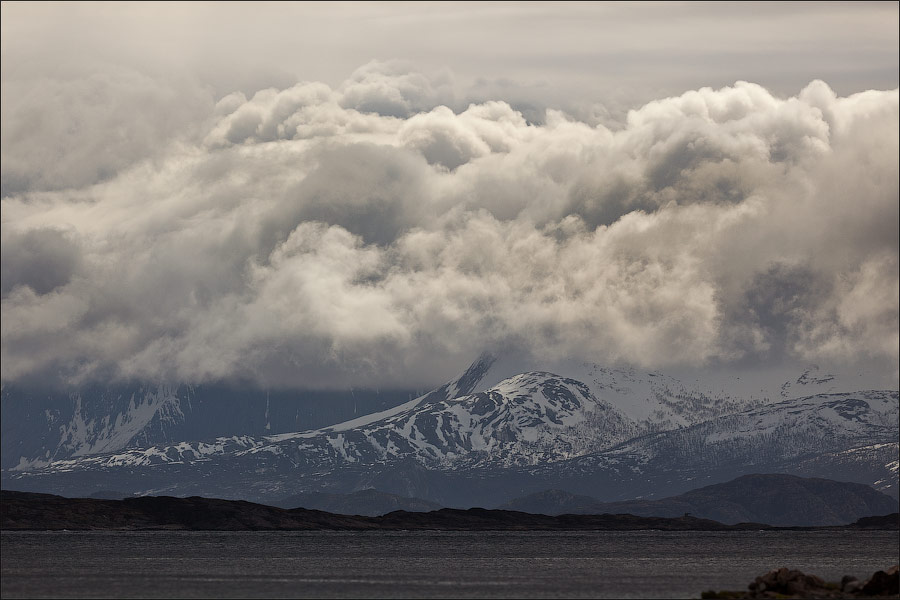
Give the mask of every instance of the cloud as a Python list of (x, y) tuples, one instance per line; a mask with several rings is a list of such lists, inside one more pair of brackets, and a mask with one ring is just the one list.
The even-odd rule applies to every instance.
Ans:
[[(68, 83), (42, 83), (8, 94), (30, 98), (4, 108), (2, 340), (2, 381), (51, 380), (74, 384), (102, 377), (200, 382), (238, 378), (269, 385), (296, 387), (428, 385), (447, 377), (485, 348), (512, 347), (545, 361), (573, 358), (654, 368), (800, 361), (871, 362), (896, 375), (898, 356), (898, 91), (870, 91), (842, 98), (818, 80), (786, 99), (745, 81), (720, 89), (702, 88), (633, 108), (618, 129), (550, 108), (539, 123), (526, 118), (501, 97), (461, 106), (449, 75), (426, 76), (398, 63), (372, 62), (335, 87), (317, 81), (226, 95), (215, 103), (207, 90), (147, 79), (87, 78)], [(92, 125), (72, 133), (73, 121)]]
[(109, 69), (82, 77), (54, 78), (4, 79), (2, 91), (2, 142), (0, 188), (3, 196), (29, 192), (81, 187), (114, 177), (123, 169), (147, 158), (158, 157), (168, 142), (191, 136), (211, 107), (209, 92), (190, 80), (152, 78), (133, 70)]
[(54, 229), (42, 229), (38, 228), (29, 230), (21, 234), (12, 234), (4, 236), (0, 245), (0, 264), (2, 264), (2, 275), (0, 289), (4, 295), (19, 286), (28, 287), (33, 292), (39, 295), (47, 294), (69, 282), (81, 263), (80, 247), (65, 232)]
[(374, 60), (355, 70), (340, 87), (341, 95), (340, 105), (344, 108), (352, 108), (361, 112), (401, 118), (442, 105), (454, 105), (454, 82), (451, 74), (446, 71), (430, 76), (414, 71), (411, 64), (401, 61), (382, 61)]

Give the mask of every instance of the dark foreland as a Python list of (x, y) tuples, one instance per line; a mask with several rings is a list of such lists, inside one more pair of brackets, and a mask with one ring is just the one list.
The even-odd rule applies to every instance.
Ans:
[[(316, 510), (280, 508), (247, 502), (197, 497), (183, 498), (151, 496), (114, 500), (76, 498), (3, 490), (0, 494), (0, 530), (184, 530), (251, 531), (280, 530), (445, 530), (567, 531), (592, 530), (620, 531), (639, 530), (684, 531), (720, 531), (776, 529), (768, 525), (753, 523), (730, 525), (686, 515), (677, 518), (643, 517), (626, 514), (578, 515), (569, 514), (552, 516), (504, 510), (468, 509), (445, 509), (424, 513), (397, 511), (377, 517), (339, 515)], [(894, 514), (847, 526), (898, 530), (898, 515)]]

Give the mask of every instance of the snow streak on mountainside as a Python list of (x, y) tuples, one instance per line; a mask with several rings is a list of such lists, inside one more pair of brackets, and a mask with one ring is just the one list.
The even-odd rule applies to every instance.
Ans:
[(40, 402), (29, 403), (36, 414), (17, 415), (16, 408), (28, 407), (28, 400), (20, 397), (10, 398), (9, 387), (3, 390), (4, 427), (3, 440), (4, 466), (22, 470), (44, 466), (55, 460), (117, 451), (129, 446), (146, 446), (170, 439), (164, 432), (184, 422), (185, 410), (191, 411), (191, 390), (187, 385), (180, 389), (167, 386), (159, 386), (153, 390), (143, 388), (123, 393), (104, 391), (89, 394), (74, 393), (62, 398), (41, 398), (44, 408), (35, 411)]

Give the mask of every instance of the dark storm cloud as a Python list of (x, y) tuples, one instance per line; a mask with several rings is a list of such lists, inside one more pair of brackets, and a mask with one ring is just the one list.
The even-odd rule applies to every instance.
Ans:
[(735, 350), (753, 359), (783, 360), (790, 359), (794, 351), (790, 344), (803, 336), (804, 330), (833, 293), (833, 284), (827, 273), (817, 273), (798, 265), (787, 265), (777, 263), (756, 274), (748, 281), (739, 301), (726, 306), (731, 312), (723, 319), (736, 338), (732, 340)]
[(284, 237), (303, 221), (316, 221), (340, 226), (361, 237), (364, 243), (387, 245), (399, 238), (406, 230), (420, 223), (430, 194), (427, 185), (428, 169), (422, 157), (406, 150), (368, 144), (353, 144), (325, 150), (314, 157), (316, 167), (294, 188), (287, 193), (296, 199), (290, 204), (291, 214), (280, 215), (276, 222), (282, 225), (292, 224), (281, 232)]
[(39, 295), (46, 294), (68, 283), (81, 263), (80, 248), (66, 233), (57, 229), (30, 229), (26, 233), (5, 235), (0, 243), (0, 260), (2, 276), (0, 288), (4, 297), (16, 286), (26, 286)]

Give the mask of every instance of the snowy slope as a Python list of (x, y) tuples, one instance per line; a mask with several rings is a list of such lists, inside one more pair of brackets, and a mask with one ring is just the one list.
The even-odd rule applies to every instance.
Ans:
[[(12, 468), (22, 470), (44, 466), (57, 459), (113, 452), (131, 445), (148, 445), (156, 441), (151, 432), (184, 423), (185, 414), (183, 407), (190, 411), (191, 389), (185, 386), (181, 389), (161, 385), (154, 388), (133, 390), (130, 394), (100, 393), (89, 403), (81, 393), (72, 393), (62, 401), (43, 409), (32, 421), (38, 421), (37, 433), (27, 437), (28, 420), (21, 420), (12, 415), (3, 416), (14, 424), (11, 432), (4, 427), (5, 442), (25, 428), (22, 442), (31, 442), (31, 447), (21, 443), (20, 448), (4, 446), (4, 465), (7, 455), (18, 460)], [(4, 407), (17, 401), (4, 397)]]
[[(689, 384), (670, 376), (655, 372), (642, 372), (635, 369), (613, 369), (590, 363), (558, 364), (553, 372), (561, 376), (582, 382), (595, 397), (613, 406), (641, 430), (664, 430), (686, 426), (720, 415), (759, 405), (769, 401), (768, 397), (753, 395), (735, 397), (721, 390), (708, 389), (696, 382)], [(484, 375), (476, 391), (486, 390), (512, 375), (506, 372), (516, 367), (512, 364), (496, 361), (493, 368)]]
[(282, 436), (257, 451), (288, 451), (281, 445), (287, 445), (298, 457), (328, 450), (333, 460), (368, 463), (383, 462), (400, 458), (412, 459), (435, 468), (462, 468), (488, 464), (496, 466), (524, 465), (557, 460), (608, 447), (633, 435), (635, 428), (614, 407), (597, 399), (583, 383), (546, 373), (524, 373), (503, 381), (489, 390), (412, 408), (351, 429), (345, 426), (300, 434), (292, 441), (289, 436)]
[(724, 369), (704, 373), (701, 379), (696, 372), (671, 374), (627, 368), (613, 368), (586, 362), (559, 362), (536, 369), (529, 362), (512, 357), (502, 357), (491, 362), (474, 391), (483, 391), (516, 374), (528, 370), (543, 370), (583, 382), (595, 396), (613, 405), (640, 427), (652, 431), (662, 431), (691, 425), (721, 415), (778, 402), (786, 399), (870, 389), (871, 374), (851, 372), (835, 374), (812, 365), (798, 372), (785, 368), (756, 372), (749, 371), (731, 372)]
[[(734, 476), (745, 473), (782, 472), (829, 477), (841, 480), (865, 482), (884, 492), (897, 494), (897, 453), (900, 440), (898, 396), (897, 391), (864, 391), (855, 393), (825, 394), (784, 401), (712, 419), (690, 427), (642, 435), (610, 449), (570, 460), (552, 467), (553, 472), (566, 472), (570, 477), (591, 476), (614, 473), (613, 477), (645, 480), (703, 477), (715, 472), (726, 472)], [(540, 467), (533, 473), (546, 475), (551, 471), (546, 467)]]
[(483, 353), (464, 373), (440, 387), (411, 401), (384, 411), (374, 413), (328, 427), (324, 431), (346, 431), (367, 426), (394, 416), (406, 413), (415, 408), (449, 400), (471, 393), (491, 367), (495, 360), (493, 356)]
[(528, 373), (515, 376), (486, 391), (443, 400), (434, 395), (426, 396), (397, 409), (384, 412), (379, 420), (364, 419), (314, 431), (258, 437), (244, 436), (126, 450), (114, 453), (54, 462), (54, 470), (80, 469), (90, 467), (136, 467), (172, 463), (181, 464), (224, 456), (269, 455), (292, 466), (313, 465), (332, 468), (344, 464), (377, 464), (399, 459), (411, 459), (433, 468), (454, 469), (482, 466), (505, 467), (555, 461), (610, 447), (634, 435), (636, 428), (612, 406), (595, 398), (583, 383), (546, 373)]

